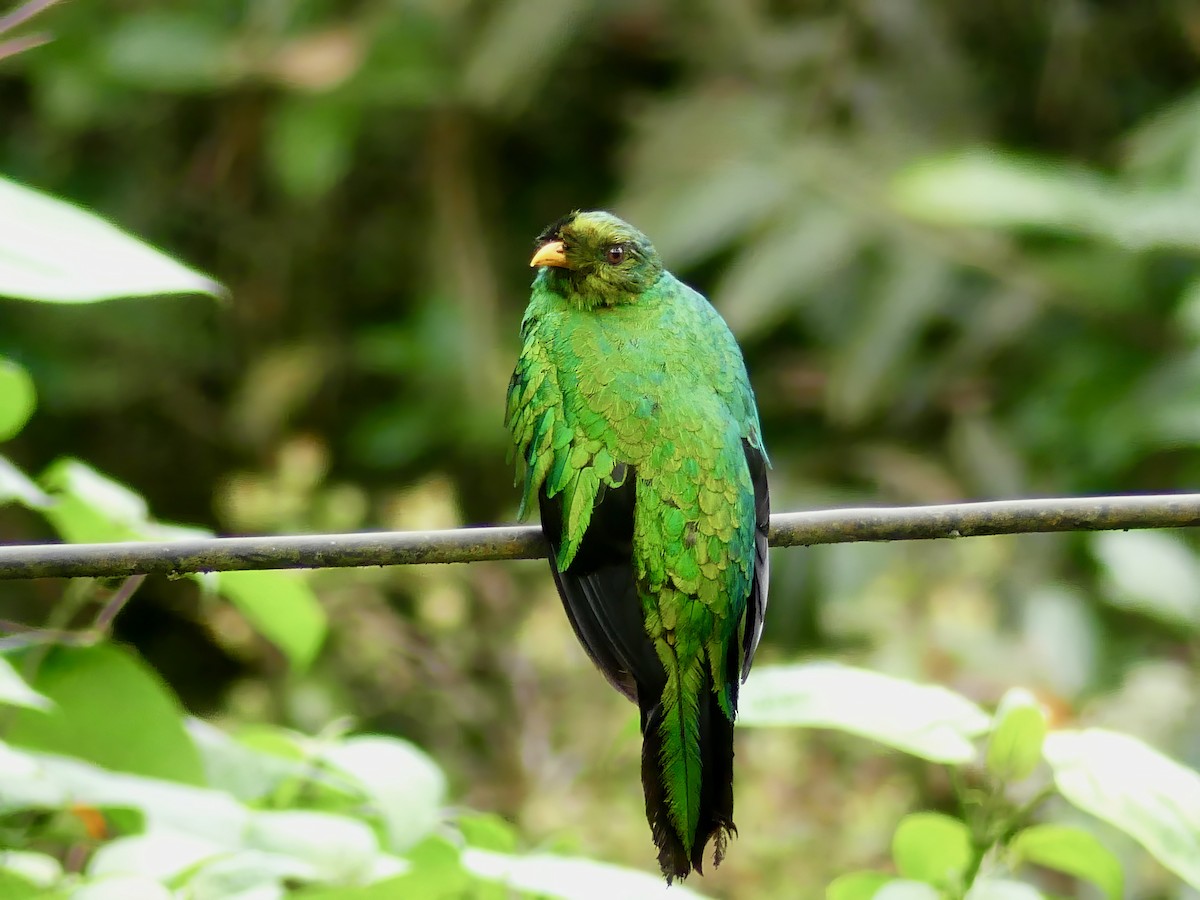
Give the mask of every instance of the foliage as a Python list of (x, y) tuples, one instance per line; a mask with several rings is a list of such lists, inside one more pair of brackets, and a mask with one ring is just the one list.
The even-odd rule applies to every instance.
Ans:
[[(2, 216), (64, 216), (39, 242), (85, 228), (146, 290), (214, 290), (192, 270), (138, 248), (109, 221), (222, 279), (230, 303), (205, 296), (81, 303), (109, 282), (39, 255), (11, 217), (0, 291), (22, 297), (39, 290), (59, 302), (0, 301), (0, 540), (449, 526), (511, 519), (517, 499), (504, 461), (502, 395), (516, 347), (530, 237), (569, 208), (608, 205), (653, 236), (672, 269), (712, 297), (742, 340), (762, 408), (776, 510), (868, 502), (1190, 489), (1200, 482), (1199, 107), (1194, 17), (1186, 4), (951, 4), (943, 1), (597, 5), (578, 1), (56, 5), (38, 18), (56, 39), (0, 62)], [(717, 872), (690, 886), (713, 896), (932, 896), (965, 888), (961, 835), (985, 849), (971, 897), (1175, 896), (1189, 869), (1194, 822), (1165, 801), (1186, 798), (1200, 761), (1196, 537), (1193, 534), (1050, 535), (907, 546), (838, 546), (776, 553), (768, 625), (738, 734), (738, 840)], [(115, 584), (31, 583), (3, 587), (4, 615), (22, 667), (42, 653), (50, 679), (75, 655), (108, 660), (107, 678), (147, 677), (158, 698), (157, 746), (202, 748), (180, 706), (255, 751), (190, 789), (235, 797), (230, 809), (339, 817), (333, 827), (351, 849), (386, 827), (365, 810), (320, 807), (330, 797), (305, 780), (269, 808), (248, 792), (291, 743), (354, 744), (358, 735), (394, 735), (422, 748), (448, 781), (446, 797), (511, 821), (511, 828), (436, 804), (437, 841), (385, 852), (459, 891), (464, 873), (529, 877), (536, 891), (561, 856), (589, 856), (649, 869), (630, 710), (606, 690), (575, 645), (541, 566), (472, 566)], [(85, 820), (62, 812), (16, 813), (66, 835), (4, 857), (14, 880), (77, 883), (91, 875)], [(62, 749), (55, 713), (0, 671), (0, 694), (23, 703), (13, 720), (36, 739)], [(246, 875), (237, 853), (271, 854), (291, 879), (296, 819), (283, 819), (270, 849), (244, 847), (206, 876), (220, 887)], [(126, 748), (110, 740), (102, 760), (54, 770), (116, 778), (131, 797), (134, 774), (117, 768)], [(153, 836), (143, 813), (104, 809), (114, 844)], [(31, 809), (62, 810), (61, 785), (27, 778)], [(6, 729), (0, 759), (47, 760), (49, 749), (13, 744)], [(120, 698), (97, 687), (99, 711), (116, 721)], [(109, 891), (135, 897), (113, 857)]]

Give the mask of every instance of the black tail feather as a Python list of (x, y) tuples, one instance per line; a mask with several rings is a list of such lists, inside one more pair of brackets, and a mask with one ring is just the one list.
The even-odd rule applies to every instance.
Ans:
[(643, 740), (642, 763), (642, 778), (647, 814), (662, 871), (669, 885), (674, 878), (685, 879), (693, 869), (703, 875), (704, 855), (710, 839), (714, 840), (714, 866), (719, 866), (724, 856), (728, 835), (737, 833), (733, 818), (733, 723), (720, 706), (709, 675), (705, 677), (704, 695), (700, 701), (699, 737), (701, 748), (701, 793), (698, 825), (689, 853), (676, 831), (670, 815), (662, 775), (660, 726), (662, 718), (661, 697), (639, 697)]

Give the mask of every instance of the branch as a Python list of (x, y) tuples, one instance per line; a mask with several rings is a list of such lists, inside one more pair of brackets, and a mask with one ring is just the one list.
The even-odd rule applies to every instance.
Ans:
[[(179, 575), (197, 572), (265, 569), (349, 567), (546, 558), (547, 548), (538, 526), (506, 526), (420, 532), (400, 532), (193, 539), (176, 541), (99, 544), (15, 545), (0, 547), (0, 580), (52, 577), (125, 577), (141, 574)], [(1200, 493), (1053, 499), (1029, 499), (912, 507), (843, 509), (777, 514), (771, 518), (771, 546), (785, 547), (847, 542), (910, 540), (1008, 534), (1200, 526)]]

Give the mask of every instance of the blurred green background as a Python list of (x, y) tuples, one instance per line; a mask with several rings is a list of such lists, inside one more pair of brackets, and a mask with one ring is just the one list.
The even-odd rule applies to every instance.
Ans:
[[(223, 281), (233, 299), (129, 300), (79, 307), (0, 301), (0, 351), (33, 373), (39, 412), (4, 452), (31, 473), (71, 454), (137, 489), (158, 517), (231, 534), (435, 527), (512, 521), (517, 501), (501, 417), (537, 231), (570, 208), (610, 207), (652, 236), (672, 270), (712, 298), (742, 342), (764, 416), (775, 510), (998, 497), (1196, 489), (1200, 476), (1200, 7), (1184, 2), (874, 0), (771, 2), (365, 0), (361, 2), (172, 2), (61, 3), (41, 18), (54, 42), (0, 64), (0, 173), (89, 207)], [(228, 605), (201, 595), (192, 582), (147, 581), (115, 629), (163, 674), (191, 711), (222, 724), (271, 721), (314, 732), (338, 716), (415, 741), (440, 761), (462, 803), (515, 820), (525, 840), (653, 870), (637, 772), (636, 717), (576, 648), (543, 563), (313, 573), (331, 630), (316, 663), (302, 677)], [(1021, 536), (935, 544), (838, 546), (775, 552), (763, 662), (823, 655), (950, 686), (988, 705), (1016, 683), (1031, 687), (1062, 723), (1099, 723), (1135, 734), (1194, 766), (1200, 763), (1200, 558), (1188, 534)], [(738, 838), (721, 869), (695, 886), (720, 897), (812, 897), (837, 873), (885, 860), (893, 825), (909, 809), (948, 805), (951, 788), (920, 766), (842, 737), (813, 732), (741, 731), (737, 759)], [(42, 624), (66, 587), (53, 581), (3, 585), (4, 618)], [(1162, 868), (1138, 855), (1129, 873), (1131, 897), (1176, 897)], [(0, 540), (52, 538), (40, 516), (0, 506)]]

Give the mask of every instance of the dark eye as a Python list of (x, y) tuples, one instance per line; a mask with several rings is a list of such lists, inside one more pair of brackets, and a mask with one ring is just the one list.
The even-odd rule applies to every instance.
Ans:
[(622, 262), (626, 254), (625, 246), (621, 244), (616, 244), (609, 247), (606, 254), (607, 261), (611, 264), (618, 264)]

